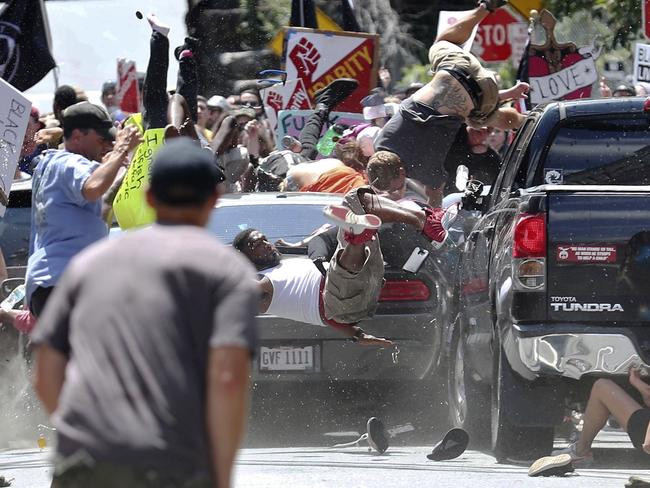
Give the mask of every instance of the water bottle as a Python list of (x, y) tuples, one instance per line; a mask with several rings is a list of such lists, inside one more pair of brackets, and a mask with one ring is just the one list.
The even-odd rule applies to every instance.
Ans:
[(457, 167), (455, 183), (456, 188), (460, 191), (465, 191), (469, 177), (469, 171), (467, 166), (463, 165), (460, 165)]
[(23, 301), (25, 297), (25, 285), (21, 284), (12, 290), (12, 291), (6, 299), (0, 303), (0, 308), (6, 311), (12, 310), (15, 306)]

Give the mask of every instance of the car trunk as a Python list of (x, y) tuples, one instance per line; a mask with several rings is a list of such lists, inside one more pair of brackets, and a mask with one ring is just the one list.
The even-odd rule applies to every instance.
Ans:
[(587, 187), (580, 189), (573, 188), (548, 193), (548, 233), (547, 292), (549, 319), (553, 321), (572, 322), (588, 322), (611, 325), (633, 325), (650, 321), (650, 198), (647, 190), (630, 187), (609, 187), (609, 191), (600, 191)]

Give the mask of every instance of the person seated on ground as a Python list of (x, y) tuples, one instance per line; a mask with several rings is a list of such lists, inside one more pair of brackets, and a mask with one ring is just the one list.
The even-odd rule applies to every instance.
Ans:
[(532, 476), (543, 476), (545, 472), (554, 471), (569, 463), (576, 467), (590, 465), (593, 461), (592, 444), (596, 436), (606, 424), (611, 414), (627, 433), (634, 447), (638, 450), (650, 455), (650, 385), (641, 376), (640, 369), (632, 367), (629, 372), (629, 383), (639, 392), (643, 405), (621, 387), (612, 380), (603, 378), (596, 380), (592, 388), (583, 418), (583, 428), (579, 439), (566, 448), (553, 451), (551, 456), (539, 459), (531, 467), (528, 473)]
[(268, 313), (307, 324), (334, 327), (363, 344), (386, 346), (392, 344), (388, 340), (368, 335), (357, 325), (360, 321), (372, 317), (377, 307), (379, 294), (383, 283), (384, 263), (377, 232), (382, 223), (401, 222), (420, 230), (429, 239), (439, 239), (441, 223), (433, 219), (423, 210), (411, 210), (403, 208), (388, 200), (377, 196), (368, 186), (351, 191), (344, 198), (345, 206), (328, 206), (323, 210), (328, 220), (338, 226), (337, 247), (324, 276), (316, 265), (303, 258), (290, 258), (281, 260), (279, 251), (262, 232), (251, 228), (240, 232), (233, 241), (232, 245), (250, 259), (262, 276), (259, 282), (263, 295), (259, 313)]
[(397, 153), (405, 164), (407, 176), (422, 183), (433, 207), (439, 207), (442, 201), (443, 189), (448, 177), (444, 168), (444, 162), (457, 133), (465, 122), (469, 125), (481, 127), (486, 126), (512, 130), (520, 127), (525, 117), (512, 108), (499, 108), (500, 101), (515, 99), (525, 96), (529, 88), (529, 84), (520, 82), (510, 89), (499, 91), (495, 73), (483, 68), (477, 58), (459, 46), (468, 40), (474, 28), (491, 12), (507, 2), (500, 0), (481, 0), (478, 7), (439, 35), (429, 52), (429, 60), (432, 66), (433, 78), (412, 96), (403, 102), (398, 113), (388, 122), (379, 135), (375, 145), (378, 150), (386, 150)]
[(444, 190), (445, 196), (458, 191), (454, 184), (458, 166), (463, 165), (468, 168), (470, 178), (481, 182), (485, 185), (492, 185), (498, 174), (502, 161), (500, 157), (487, 143), (488, 136), (491, 130), (487, 127), (477, 128), (466, 126), (464, 130), (460, 130), (454, 142), (449, 151), (444, 167), (449, 177)]

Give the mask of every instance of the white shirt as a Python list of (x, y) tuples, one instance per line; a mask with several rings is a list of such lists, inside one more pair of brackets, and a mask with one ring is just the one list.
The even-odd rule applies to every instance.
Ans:
[(308, 324), (324, 326), (319, 309), (321, 281), (323, 277), (319, 270), (309, 259), (299, 258), (289, 258), (282, 260), (278, 266), (259, 272), (268, 278), (273, 286), (273, 295), (271, 303), (266, 313), (272, 315)]

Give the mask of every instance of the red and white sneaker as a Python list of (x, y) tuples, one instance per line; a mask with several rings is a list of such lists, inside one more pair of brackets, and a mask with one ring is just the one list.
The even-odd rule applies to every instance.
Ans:
[(446, 241), (448, 236), (448, 233), (443, 223), (446, 213), (445, 209), (439, 208), (428, 208), (428, 207), (423, 210), (425, 210), (426, 218), (424, 226), (421, 233), (430, 240), (432, 245), (436, 250), (442, 248)]
[(345, 206), (331, 205), (324, 208), (323, 212), (328, 220), (341, 228), (344, 232), (345, 239), (348, 243), (355, 244), (361, 244), (372, 239), (382, 223), (380, 218), (371, 214), (356, 214)]

